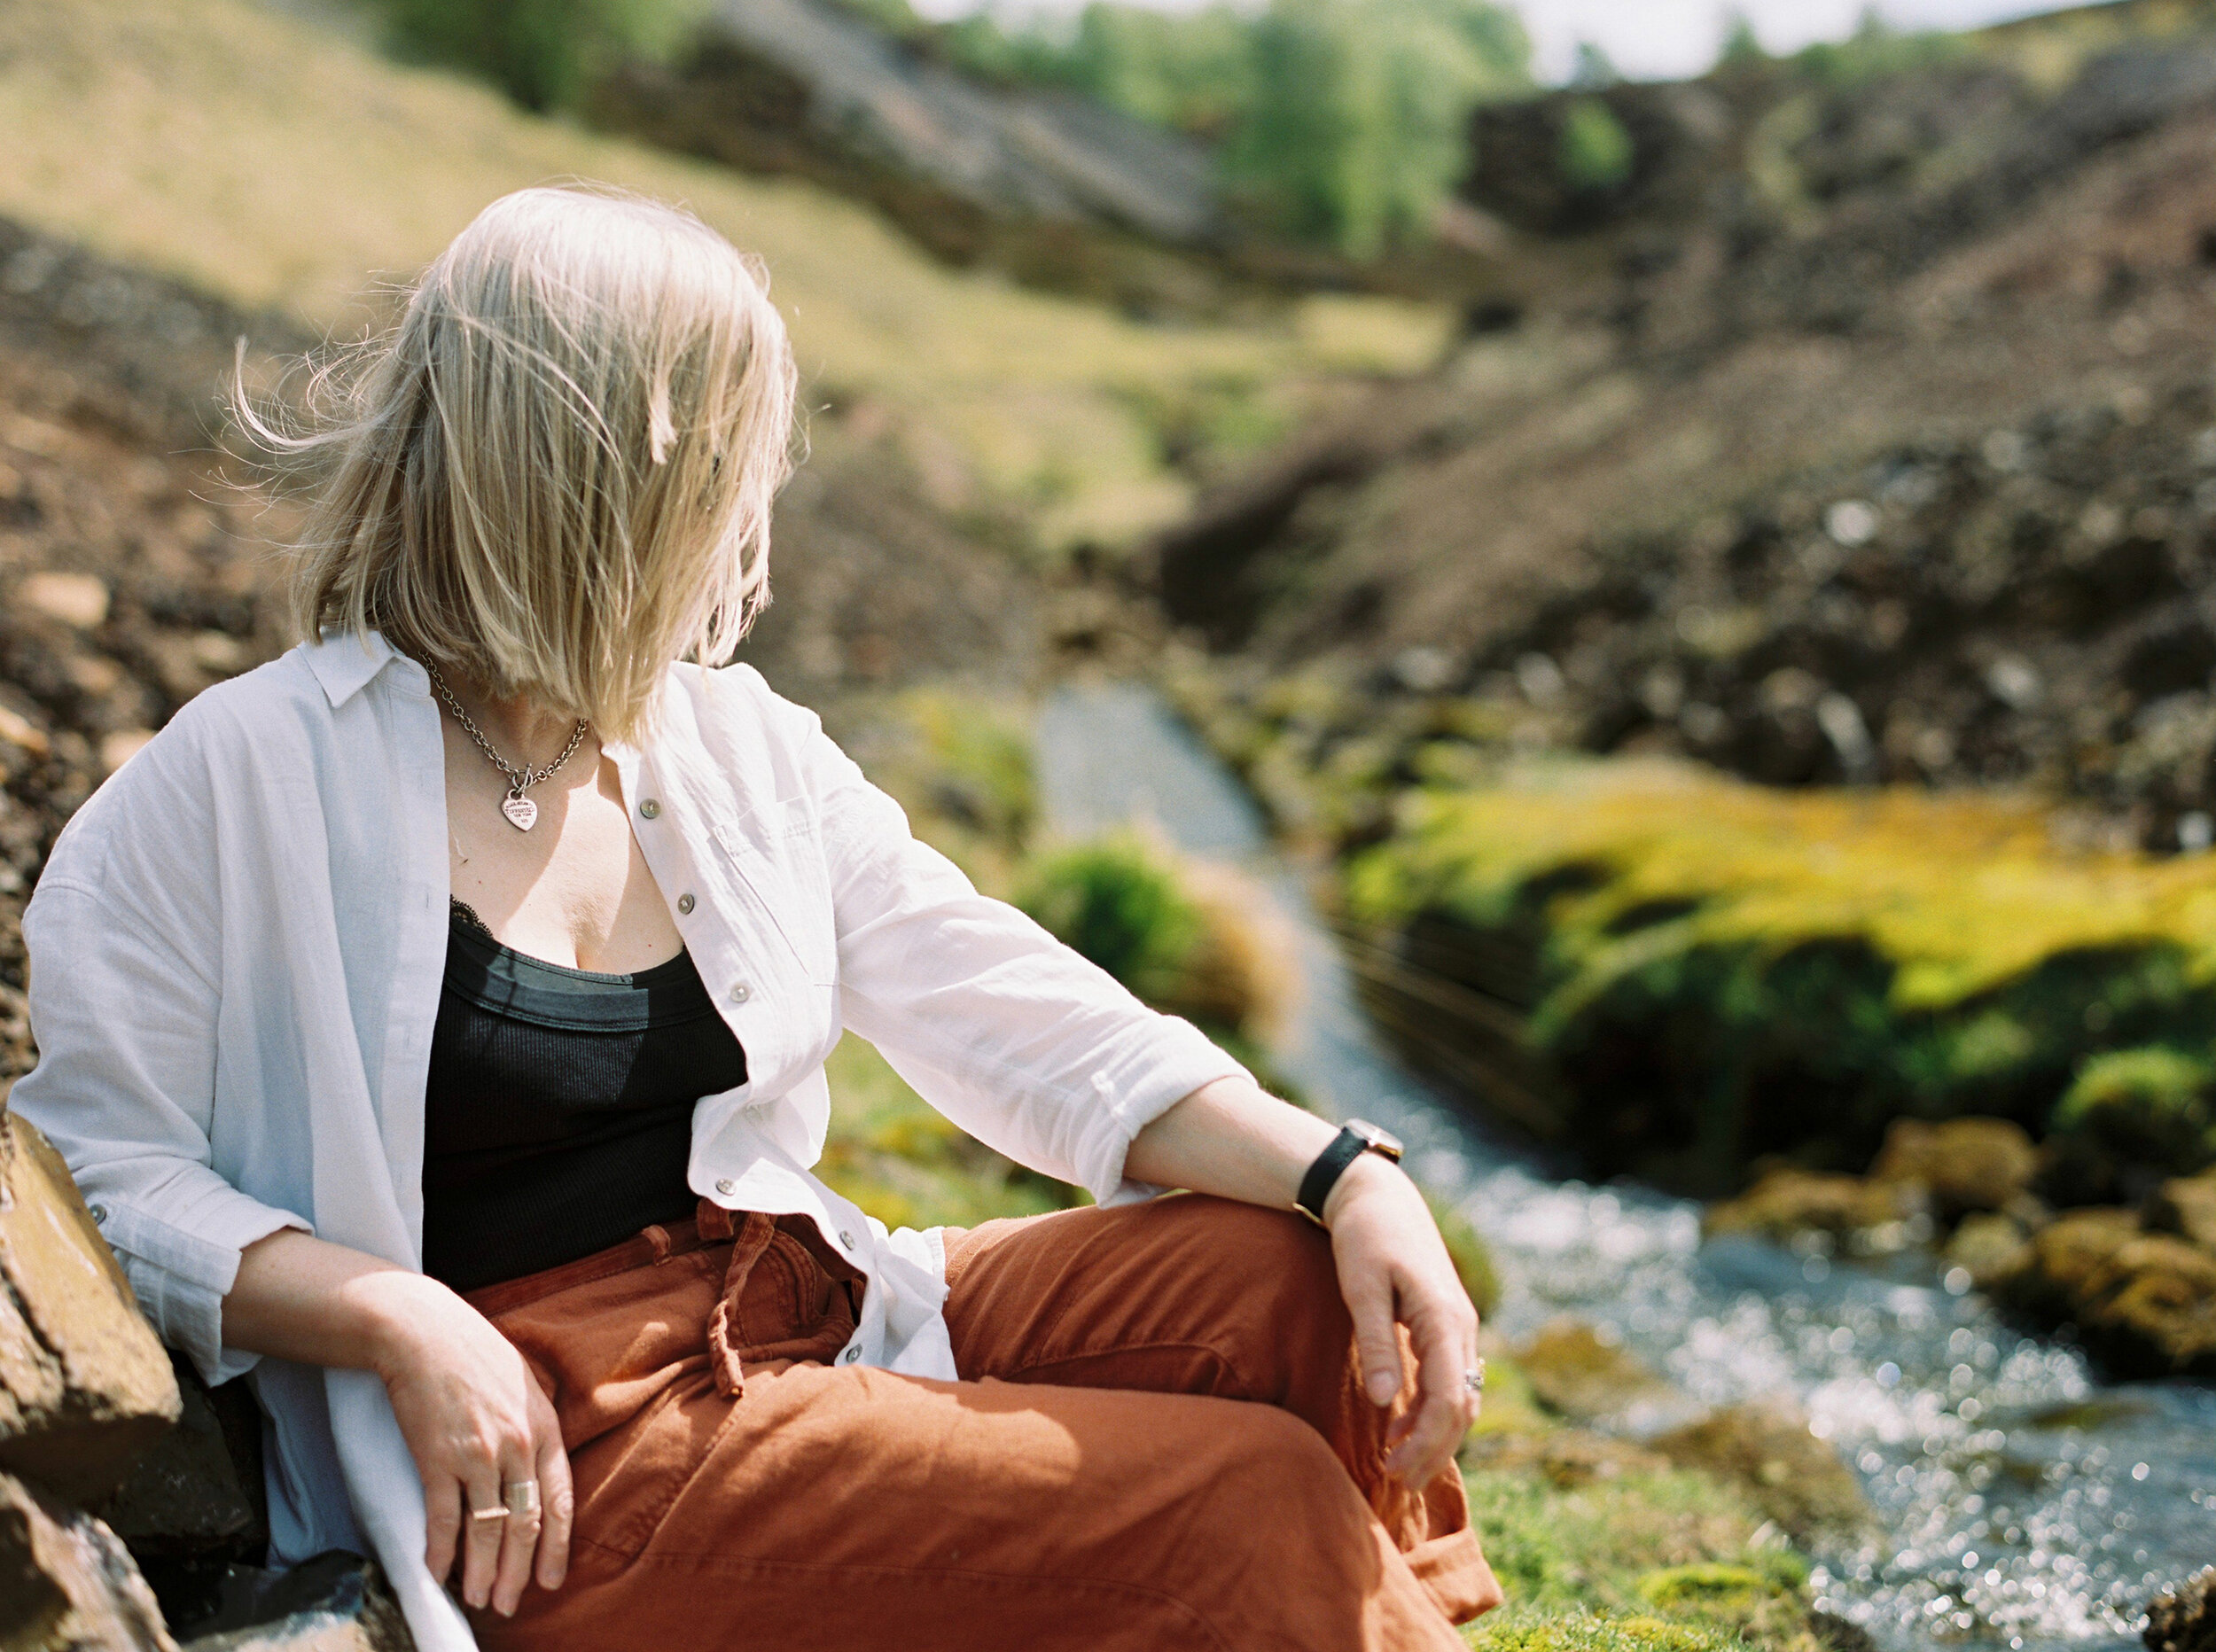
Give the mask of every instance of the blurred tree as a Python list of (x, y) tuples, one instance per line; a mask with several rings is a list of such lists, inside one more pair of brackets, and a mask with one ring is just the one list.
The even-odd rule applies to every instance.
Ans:
[(1252, 26), (1252, 97), (1229, 135), (1224, 159), (1228, 175), (1278, 228), (1365, 259), (1430, 238), (1438, 208), (1469, 165), (1467, 121), (1477, 102), (1527, 87), (1528, 42), (1512, 14), (1482, 0), (1276, 0)]
[(600, 72), (626, 56), (662, 57), (686, 41), (705, 9), (705, 0), (373, 0), (386, 21), (394, 48), (403, 55), (459, 66), (493, 80), (525, 107), (542, 111), (574, 105)]
[(1767, 62), (1769, 58), (1745, 12), (1735, 7), (1727, 13), (1725, 35), (1719, 53), (1718, 66), (1728, 67)]
[[(1220, 4), (1178, 14), (1116, 0), (1093, 0), (1071, 25), (1040, 18), (1007, 29), (984, 12), (939, 30), (938, 41), (952, 62), (998, 82), (1064, 85), (1143, 119), (1221, 144), (1225, 175), (1257, 214), (1279, 230), (1366, 258), (1428, 238), (1439, 206), (1467, 166), (1466, 119), (1479, 100), (1529, 89), (1528, 41), (1512, 12), (1489, 0), (1275, 0), (1259, 14)], [(846, 0), (867, 16), (907, 0)]]
[(1622, 76), (1605, 51), (1595, 43), (1581, 40), (1578, 43), (1569, 85), (1574, 89), (1589, 90), (1601, 89), (1619, 82)]
[(1633, 140), (1607, 103), (1596, 96), (1578, 99), (1569, 105), (1558, 141), (1557, 164), (1564, 181), (1580, 191), (1595, 192), (1613, 189), (1629, 178), (1635, 158)]

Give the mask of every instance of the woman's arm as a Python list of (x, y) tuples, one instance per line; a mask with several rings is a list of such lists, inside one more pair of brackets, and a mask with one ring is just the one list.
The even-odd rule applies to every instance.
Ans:
[[(511, 1616), (534, 1571), (543, 1588), (557, 1589), (565, 1577), (573, 1502), (568, 1467), (554, 1409), (517, 1351), (488, 1321), (445, 1285), (370, 1255), (287, 1228), (246, 1246), (222, 1312), (226, 1342), (241, 1349), (312, 1365), (373, 1370), (382, 1379), (423, 1482), (426, 1510), (426, 1563), (434, 1577), (444, 1578), (462, 1552), (464, 1600)], [(542, 1511), (492, 1522), (472, 1520), (469, 1510), (503, 1506), (505, 1483), (536, 1480)]]
[[(1380, 1407), (1393, 1403), (1403, 1386), (1396, 1324), (1407, 1327), (1417, 1362), (1416, 1392), (1392, 1429), (1388, 1469), (1410, 1485), (1423, 1485), (1446, 1467), (1474, 1418), (1478, 1399), (1464, 1380), (1476, 1363), (1478, 1320), (1420, 1191), (1398, 1167), (1375, 1154), (1362, 1153), (1344, 1171), (1323, 1205), (1343, 1292), (1352, 1315), (1367, 1392)], [(1134, 1137), (1124, 1162), (1128, 1173), (1138, 1179), (1283, 1209), (1292, 1209), (1303, 1174), (1336, 1134), (1332, 1125), (1267, 1095), (1248, 1079), (1221, 1079), (1203, 1087), (1158, 1117)]]

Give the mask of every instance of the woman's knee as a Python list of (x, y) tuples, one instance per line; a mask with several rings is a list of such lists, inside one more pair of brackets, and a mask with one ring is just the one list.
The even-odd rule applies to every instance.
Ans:
[(1298, 1213), (1220, 1199), (1194, 1196), (1163, 1203), (1188, 1207), (1178, 1215), (1191, 1230), (1185, 1241), (1186, 1262), (1196, 1272), (1232, 1281), (1240, 1294), (1278, 1335), (1297, 1340), (1319, 1337), (1327, 1344), (1344, 1344), (1351, 1336), (1351, 1325), (1340, 1290), (1330, 1235)]

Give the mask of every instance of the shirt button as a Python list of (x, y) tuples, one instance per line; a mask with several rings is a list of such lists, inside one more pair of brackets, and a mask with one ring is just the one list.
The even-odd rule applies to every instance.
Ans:
[(742, 1003), (747, 1001), (751, 996), (751, 991), (747, 984), (742, 982), (734, 985), (730, 989), (730, 995), (733, 1001)]
[(651, 820), (658, 817), (660, 812), (660, 806), (658, 800), (652, 798), (642, 799), (638, 807), (639, 813), (643, 818)]
[(838, 1235), (840, 1245), (849, 1251), (854, 1250), (855, 1242), (850, 1231), (841, 1230)]
[(851, 1364), (858, 1360), (862, 1352), (858, 1344), (847, 1348), (840, 1356), (841, 1361)]
[(689, 915), (694, 910), (696, 903), (695, 896), (690, 892), (681, 894), (676, 903), (678, 912), (682, 915)]
[(88, 1213), (96, 1225), (104, 1225), (107, 1219), (109, 1212), (104, 1204), (95, 1204), (90, 1206)]
[(735, 1185), (734, 1181), (730, 1179), (719, 1179), (714, 1183), (716, 1193), (727, 1196), (732, 1194)]

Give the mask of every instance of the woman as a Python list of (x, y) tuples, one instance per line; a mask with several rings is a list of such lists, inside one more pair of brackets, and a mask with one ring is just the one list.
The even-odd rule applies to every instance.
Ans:
[[(199, 697), (100, 791), (63, 833), (26, 917), (40, 1064), (12, 1099), (60, 1145), (153, 1321), (213, 1383), (248, 1373), (269, 1420), (272, 1545), (280, 1561), (347, 1546), (382, 1559), (422, 1647), (642, 1648), (1440, 1648), (1496, 1599), (1451, 1462), (1482, 1383), (1471, 1311), (1418, 1193), (1372, 1142), (1277, 1103), (1185, 1023), (1157, 1015), (929, 851), (804, 712), (726, 660), (764, 595), (770, 503), (787, 470), (795, 378), (783, 328), (750, 264), (691, 216), (628, 198), (534, 189), (494, 203), (423, 276), (396, 329), (326, 388), (307, 434), (261, 433), (321, 472), (294, 589), (303, 648)], [(1096, 1194), (1103, 1207), (958, 1232), (888, 1232), (809, 1174), (827, 1128), (823, 1060), (846, 1027), (876, 1042), (923, 1095), (982, 1141)]]

